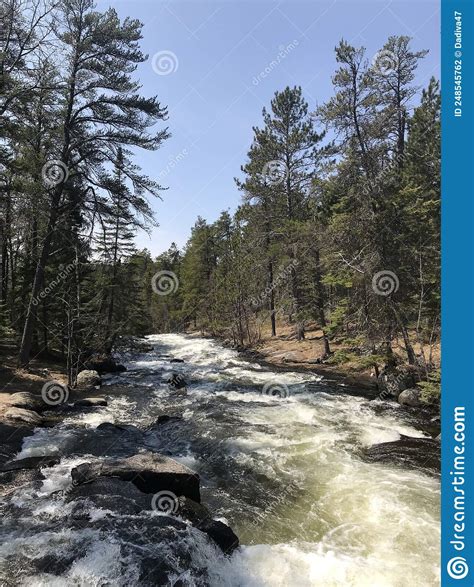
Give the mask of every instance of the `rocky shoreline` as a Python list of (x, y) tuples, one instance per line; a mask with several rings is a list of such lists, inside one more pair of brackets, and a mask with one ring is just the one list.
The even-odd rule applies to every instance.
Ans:
[[(81, 464), (71, 470), (71, 481), (65, 501), (74, 503), (71, 521), (81, 518), (86, 525), (90, 522), (81, 513), (85, 501), (120, 516), (130, 514), (157, 514), (176, 527), (186, 531), (188, 524), (205, 535), (225, 554), (230, 554), (239, 546), (239, 540), (230, 527), (215, 518), (201, 501), (199, 475), (184, 465), (165, 455), (147, 450), (146, 437), (158, 428), (180, 420), (180, 416), (170, 416), (163, 414), (155, 423), (144, 428), (105, 422), (89, 431), (78, 447), (78, 454), (98, 454), (99, 459)], [(79, 373), (77, 389), (69, 390), (64, 384), (56, 383), (66, 394), (55, 406), (45, 401), (44, 393), (18, 392), (11, 395), (0, 418), (0, 472), (1, 496), (4, 498), (26, 483), (38, 484), (46, 479), (43, 471), (60, 463), (59, 456), (52, 455), (17, 459), (25, 439), (33, 435), (38, 428), (51, 428), (59, 424), (68, 416), (99, 409), (107, 405), (105, 394), (112, 396), (120, 393), (120, 387), (111, 385), (101, 388), (101, 375), (96, 371), (88, 369)], [(123, 458), (107, 456), (111, 448), (117, 445), (126, 447)], [(124, 372), (125, 367), (110, 364), (111, 373)], [(155, 520), (159, 528), (165, 527), (165, 520)], [(149, 350), (145, 344), (137, 346), (142, 352)], [(108, 369), (102, 369), (103, 375)]]

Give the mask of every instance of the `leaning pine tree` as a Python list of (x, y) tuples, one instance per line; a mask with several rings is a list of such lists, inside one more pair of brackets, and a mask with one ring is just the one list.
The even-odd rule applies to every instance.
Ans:
[[(43, 175), (46, 179), (47, 211), (46, 229), (41, 241), (29, 304), (26, 313), (18, 362), (25, 366), (29, 360), (35, 326), (34, 301), (41, 289), (54, 237), (71, 208), (64, 205), (69, 185), (79, 186), (83, 193), (77, 200), (80, 206), (93, 208), (99, 198), (98, 194), (107, 187), (104, 183), (107, 166), (113, 164), (119, 146), (156, 150), (168, 136), (167, 128), (154, 133), (151, 129), (156, 123), (165, 119), (168, 113), (155, 98), (145, 98), (139, 95), (140, 85), (131, 78), (137, 66), (148, 58), (140, 51), (141, 23), (127, 18), (121, 23), (115, 10), (109, 9), (105, 13), (95, 12), (93, 0), (61, 0), (56, 27), (59, 60), (64, 63), (57, 88), (57, 138), (54, 151), (48, 154)], [(121, 171), (141, 192), (158, 193), (160, 186), (142, 174), (128, 160)], [(45, 191), (45, 185), (39, 185), (38, 190)]]

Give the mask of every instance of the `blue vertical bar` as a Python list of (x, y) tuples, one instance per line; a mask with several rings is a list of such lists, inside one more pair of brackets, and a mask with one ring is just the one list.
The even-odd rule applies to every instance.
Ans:
[(474, 422), (474, 311), (474, 229), (474, 158), (473, 147), (474, 125), (473, 117), (474, 101), (473, 81), (474, 77), (474, 0), (442, 0), (442, 357), (442, 539), (441, 586), (474, 586), (474, 452), (473, 448)]

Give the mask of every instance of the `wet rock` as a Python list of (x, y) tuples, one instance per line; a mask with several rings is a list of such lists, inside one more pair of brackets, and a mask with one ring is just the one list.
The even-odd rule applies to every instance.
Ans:
[(170, 358), (170, 363), (184, 363), (184, 360), (179, 358), (172, 358), (171, 360)]
[(7, 402), (9, 406), (21, 408), (34, 411), (40, 411), (44, 410), (48, 407), (43, 400), (39, 396), (35, 395), (30, 392), (18, 392), (13, 394), (8, 398)]
[(83, 407), (90, 407), (107, 406), (108, 404), (107, 400), (105, 398), (101, 397), (97, 397), (93, 398), (86, 398), (79, 400), (75, 402), (74, 406)]
[(38, 469), (44, 467), (50, 467), (56, 465), (60, 462), (60, 458), (55, 456), (38, 456), (36, 457), (28, 457), (23, 459), (13, 460), (3, 464), (0, 468), (0, 472), (4, 472), (21, 470), (28, 469)]
[(98, 372), (94, 370), (84, 370), (79, 372), (77, 378), (77, 389), (89, 389), (101, 385), (101, 378)]
[(178, 496), (182, 495), (200, 503), (199, 476), (190, 469), (168, 457), (149, 452), (145, 452), (123, 459), (107, 459), (101, 462), (89, 463), (84, 463), (73, 469), (71, 473), (73, 484), (78, 485), (90, 482), (100, 477), (115, 477), (126, 481), (130, 481), (141, 491), (145, 493), (155, 493), (166, 490), (171, 492)]
[(32, 425), (37, 426), (41, 425), (44, 421), (42, 417), (36, 412), (29, 410), (23, 408), (11, 407), (4, 414), (7, 419), (19, 421)]
[(398, 402), (402, 405), (404, 405), (413, 407), (417, 407), (421, 405), (420, 396), (420, 390), (416, 388), (409, 388), (411, 389), (406, 389), (399, 394), (398, 398)]
[(33, 435), (33, 429), (21, 425), (17, 426), (12, 422), (8, 423), (0, 421), (0, 436), (1, 440), (0, 455), (0, 463), (6, 462), (12, 459), (21, 449), (24, 438)]
[[(19, 488), (30, 486), (40, 487), (45, 478), (39, 469), (16, 469), (18, 470), (0, 471), (0, 497), (3, 499), (14, 493)], [(14, 503), (12, 507), (16, 507)]]
[(147, 430), (149, 431), (167, 424), (182, 422), (183, 420), (182, 416), (176, 415), (171, 415), (163, 414), (158, 417), (155, 422), (148, 426)]
[(185, 497), (180, 497), (178, 513), (190, 521), (194, 527), (200, 530), (209, 536), (221, 549), (225, 554), (231, 554), (239, 545), (239, 540), (231, 528), (222, 522), (213, 519), (212, 515), (206, 507)]
[[(90, 504), (105, 510), (110, 510), (125, 515), (131, 515), (136, 514), (142, 511), (151, 509), (151, 496), (138, 490), (133, 483), (112, 477), (99, 477), (90, 483), (74, 486), (67, 492), (67, 501), (78, 501), (72, 513), (74, 517), (83, 519), (89, 517)], [(81, 503), (85, 501), (85, 506)]]
[(371, 462), (396, 463), (413, 468), (425, 470), (436, 473), (440, 472), (440, 443), (432, 438), (415, 438), (402, 436), (400, 440), (378, 444), (370, 447), (364, 453), (367, 460)]
[(133, 431), (139, 432), (138, 428), (132, 425), (122, 424), (122, 425), (109, 422), (104, 422), (97, 426), (96, 431), (111, 432), (135, 432)]

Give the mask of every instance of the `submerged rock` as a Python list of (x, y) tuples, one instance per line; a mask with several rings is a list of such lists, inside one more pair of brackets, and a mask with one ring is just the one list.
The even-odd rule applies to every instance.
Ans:
[(126, 481), (130, 481), (141, 491), (145, 493), (155, 493), (166, 490), (171, 492), (178, 496), (186, 496), (195, 501), (200, 502), (199, 476), (189, 468), (168, 457), (149, 452), (145, 452), (123, 459), (107, 459), (102, 462), (90, 463), (84, 463), (71, 470), (73, 484), (78, 485), (90, 482), (100, 477), (115, 477)]
[(365, 450), (364, 454), (367, 460), (371, 462), (396, 463), (413, 468), (425, 470), (432, 472), (439, 473), (440, 469), (440, 443), (432, 438), (416, 438), (403, 436), (398, 440), (374, 445)]

